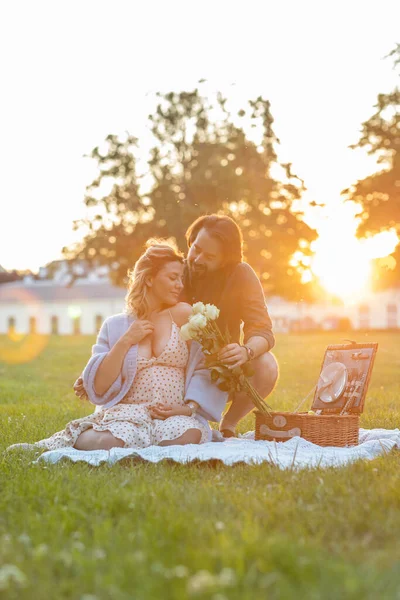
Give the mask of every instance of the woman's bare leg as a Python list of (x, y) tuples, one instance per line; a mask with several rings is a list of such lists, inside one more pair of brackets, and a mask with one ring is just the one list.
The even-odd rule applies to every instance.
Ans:
[(163, 440), (157, 445), (161, 446), (178, 445), (195, 444), (199, 444), (201, 439), (201, 430), (193, 428), (188, 430), (181, 436), (173, 440)]
[(114, 447), (124, 447), (124, 442), (114, 436), (108, 431), (100, 432), (102, 431), (96, 431), (91, 428), (81, 433), (74, 444), (74, 448), (81, 450), (98, 450), (100, 449), (109, 450)]

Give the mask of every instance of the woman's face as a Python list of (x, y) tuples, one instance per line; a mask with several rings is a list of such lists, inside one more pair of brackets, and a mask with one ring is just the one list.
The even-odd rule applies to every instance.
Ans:
[(149, 282), (152, 294), (159, 300), (169, 306), (175, 305), (178, 302), (180, 294), (183, 288), (183, 279), (184, 265), (176, 261), (172, 261), (165, 264), (158, 272), (155, 276), (151, 278)]

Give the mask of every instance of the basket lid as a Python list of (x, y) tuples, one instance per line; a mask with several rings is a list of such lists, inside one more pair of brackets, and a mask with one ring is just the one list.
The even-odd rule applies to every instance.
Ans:
[(371, 375), (375, 357), (378, 347), (378, 343), (361, 343), (351, 342), (347, 344), (335, 345), (329, 345), (326, 349), (311, 409), (320, 411), (324, 414), (337, 414), (343, 411), (347, 413), (359, 414), (363, 412), (365, 399)]

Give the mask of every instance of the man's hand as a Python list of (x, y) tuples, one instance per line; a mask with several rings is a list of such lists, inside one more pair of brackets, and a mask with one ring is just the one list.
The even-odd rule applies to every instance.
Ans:
[(231, 370), (242, 365), (247, 362), (248, 358), (247, 350), (243, 347), (236, 343), (228, 344), (228, 345), (221, 349), (218, 355), (218, 359)]
[(168, 405), (157, 403), (158, 404), (149, 407), (149, 411), (152, 418), (162, 420), (164, 420), (170, 417), (178, 415), (187, 416), (193, 415), (189, 406), (183, 405), (176, 403), (172, 405)]
[(82, 400), (88, 400), (88, 396), (86, 391), (83, 385), (83, 381), (82, 377), (79, 377), (75, 382), (73, 388), (76, 396), (80, 398)]

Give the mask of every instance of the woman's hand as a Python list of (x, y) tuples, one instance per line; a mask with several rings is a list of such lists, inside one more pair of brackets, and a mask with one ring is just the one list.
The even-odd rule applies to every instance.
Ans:
[(192, 416), (192, 412), (189, 406), (184, 405), (177, 403), (171, 405), (167, 405), (160, 403), (158, 403), (149, 407), (149, 411), (152, 418), (162, 420), (164, 420), (172, 416), (180, 415), (185, 416)]
[(75, 394), (79, 399), (84, 400), (88, 400), (87, 392), (86, 391), (83, 385), (83, 380), (81, 376), (75, 381), (75, 382), (73, 387)]
[(229, 368), (232, 369), (240, 366), (247, 362), (248, 358), (247, 349), (237, 343), (228, 344), (228, 345), (221, 349), (218, 355), (218, 359), (225, 365)]
[(94, 389), (97, 396), (104, 396), (110, 387), (120, 374), (125, 357), (131, 347), (136, 345), (145, 337), (153, 333), (154, 329), (154, 324), (147, 320), (136, 319), (129, 327), (128, 330), (124, 333), (113, 347), (107, 352), (105, 357), (97, 368), (94, 381)]
[(145, 337), (153, 333), (154, 329), (154, 324), (148, 320), (136, 319), (131, 325), (123, 337), (131, 346), (135, 345), (142, 341)]

